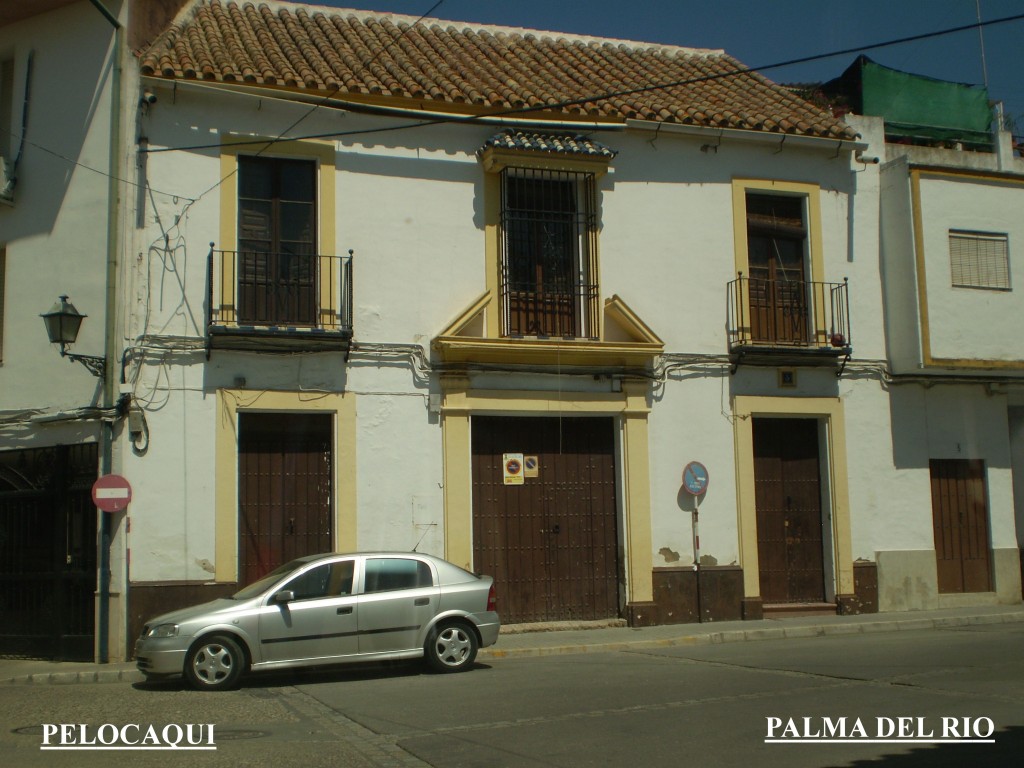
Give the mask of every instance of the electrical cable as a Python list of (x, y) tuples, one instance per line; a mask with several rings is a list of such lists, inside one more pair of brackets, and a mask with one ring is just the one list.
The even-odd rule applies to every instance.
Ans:
[[(727, 72), (627, 89), (613, 91), (546, 104), (511, 108), (475, 115), (440, 116), (405, 125), (289, 137), (282, 136), (271, 140), (254, 140), (251, 144), (262, 144), (268, 142), (268, 147), (275, 143), (382, 133), (443, 124), (471, 123), (494, 118), (561, 109), (637, 94), (697, 84), (745, 74), (755, 74), (765, 71), (819, 60), (939, 37), (988, 26), (1024, 20), (1024, 13), (1012, 16), (903, 37), (876, 43), (791, 59), (762, 66), (738, 68)], [(145, 149), (148, 154), (177, 151), (186, 151), (219, 148), (221, 143)], [(335, 90), (327, 99), (339, 92)]]
[[(328, 94), (275, 138), (267, 141), (265, 145), (254, 155), (258, 157), (284, 139), (284, 135), (305, 120), (338, 93), (342, 90), (342, 86), (340, 86)], [(438, 0), (432, 6), (394, 40), (389, 44), (378, 50), (368, 61), (363, 64), (360, 72), (365, 70), (374, 64), (380, 56), (400, 41), (425, 18), (442, 4), (445, 0)], [(216, 183), (187, 204), (185, 210), (193, 203), (198, 201), (227, 181), (237, 173), (237, 164), (236, 167), (228, 173)], [(220, 143), (214, 146), (220, 147)]]

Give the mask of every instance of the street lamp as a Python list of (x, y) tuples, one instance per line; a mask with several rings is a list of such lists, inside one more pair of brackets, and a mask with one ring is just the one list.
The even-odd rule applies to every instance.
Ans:
[(106, 361), (103, 357), (68, 353), (66, 347), (75, 343), (83, 320), (87, 316), (80, 313), (68, 300), (68, 295), (62, 295), (48, 311), (42, 315), (50, 343), (60, 344), (60, 352), (61, 356), (82, 364), (95, 376), (101, 379), (105, 378)]

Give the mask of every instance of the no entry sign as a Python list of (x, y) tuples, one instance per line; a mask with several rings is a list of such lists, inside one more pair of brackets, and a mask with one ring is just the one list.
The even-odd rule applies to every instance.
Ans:
[(130, 484), (123, 476), (113, 474), (100, 477), (95, 482), (92, 489), (92, 498), (96, 507), (105, 512), (118, 512), (124, 510), (131, 501), (132, 493)]

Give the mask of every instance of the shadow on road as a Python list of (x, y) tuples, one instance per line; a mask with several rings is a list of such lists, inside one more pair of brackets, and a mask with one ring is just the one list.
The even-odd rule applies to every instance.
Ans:
[[(252, 673), (244, 676), (238, 685), (238, 689), (266, 689), (301, 685), (305, 686), (326, 683), (339, 683), (378, 679), (387, 679), (424, 676), (441, 676), (445, 674), (432, 671), (420, 660), (397, 661), (326, 667), (317, 667)], [(134, 683), (133, 688), (142, 691), (185, 690), (190, 689), (182, 677), (177, 677), (164, 680), (150, 680)], [(471, 674), (491, 669), (490, 665), (475, 663), (472, 668), (461, 674)]]
[(994, 733), (995, 744), (963, 744), (953, 743), (923, 746), (915, 748), (906, 753), (887, 755), (872, 759), (857, 760), (849, 762), (843, 761), (842, 765), (857, 768), (958, 768), (964, 766), (986, 766), (1019, 764), (1024, 748), (1024, 727), (1012, 726)]

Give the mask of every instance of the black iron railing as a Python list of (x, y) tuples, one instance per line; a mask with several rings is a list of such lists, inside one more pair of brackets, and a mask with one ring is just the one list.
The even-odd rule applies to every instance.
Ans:
[(850, 327), (848, 285), (846, 280), (840, 283), (756, 279), (741, 275), (728, 284), (727, 296), (728, 310), (727, 328), (730, 351), (746, 348), (769, 348), (821, 350), (832, 355), (848, 355), (852, 344)]
[(208, 326), (240, 327), (244, 326), (306, 328), (328, 331), (352, 331), (352, 251), (344, 256), (330, 256), (319, 254), (248, 252), (216, 250), (211, 246), (208, 261)]

